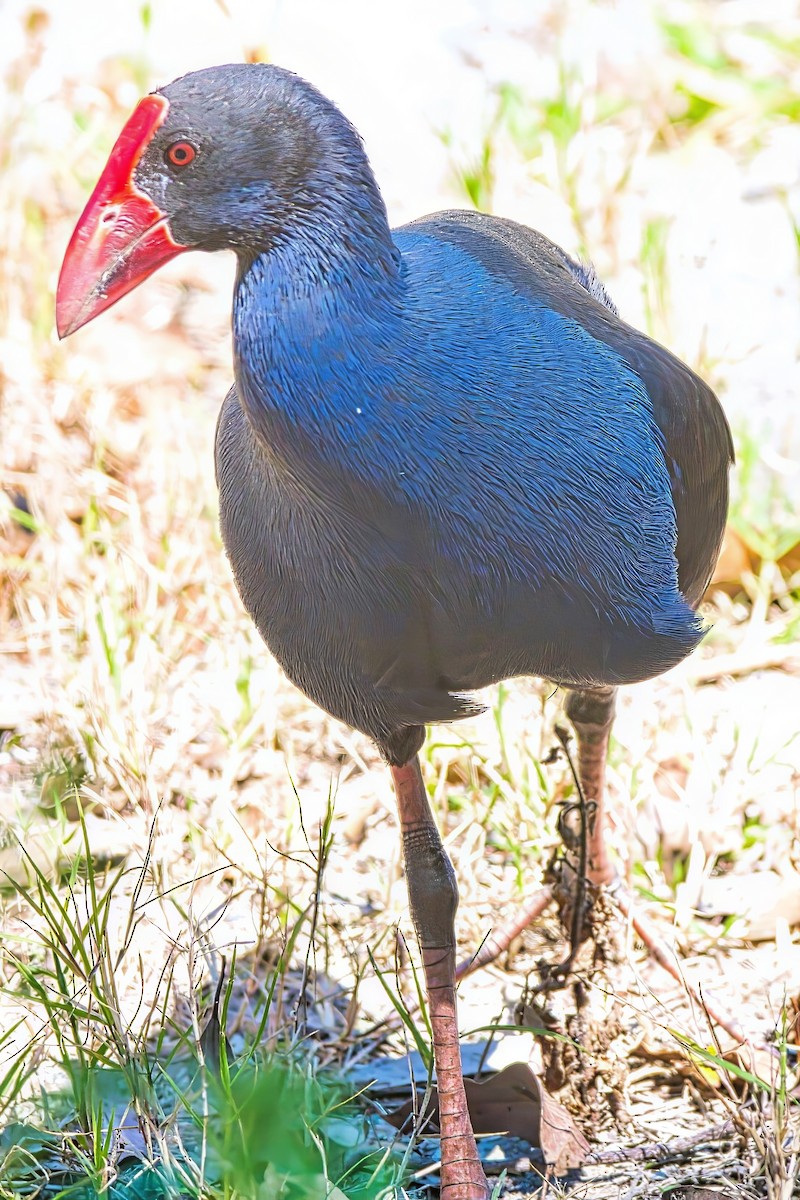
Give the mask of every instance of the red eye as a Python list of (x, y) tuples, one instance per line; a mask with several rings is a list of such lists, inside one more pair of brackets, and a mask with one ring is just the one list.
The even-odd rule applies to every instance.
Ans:
[(184, 167), (190, 164), (196, 156), (197, 151), (193, 145), (186, 141), (178, 141), (169, 146), (166, 152), (166, 158), (169, 163), (177, 167)]

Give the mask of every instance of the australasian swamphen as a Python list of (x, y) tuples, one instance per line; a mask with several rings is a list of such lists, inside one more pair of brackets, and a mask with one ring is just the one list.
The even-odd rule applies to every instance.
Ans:
[(393, 231), (358, 134), (333, 104), (301, 78), (271, 65), (231, 65), (189, 74), (142, 100), (122, 131), (69, 244), (58, 287), (58, 331), (64, 337), (98, 315), (174, 255), (187, 249), (234, 250), (239, 261), (232, 309), (235, 383), (224, 402), (217, 431), (216, 458), (224, 541), (244, 604), (286, 674), (320, 707), (372, 737), (391, 767), (398, 802), (411, 909), (421, 948), (433, 1031), (442, 1131), (442, 1195), (449, 1200), (481, 1200), (489, 1194), (471, 1130), (461, 1074), (454, 991), (456, 882), (429, 808), (417, 758), (427, 723), (454, 720), (476, 710), (464, 693), (519, 674), (543, 676), (565, 686), (585, 795), (598, 806), (589, 845), (588, 878), (601, 885), (613, 874), (603, 846), (601, 811), (604, 767), (616, 687), (657, 675), (681, 661), (703, 637), (696, 611), (717, 558), (726, 514), (732, 439), (713, 391), (672, 354), (623, 322), (595, 276), (542, 236), (514, 222), (462, 210), (435, 214)]

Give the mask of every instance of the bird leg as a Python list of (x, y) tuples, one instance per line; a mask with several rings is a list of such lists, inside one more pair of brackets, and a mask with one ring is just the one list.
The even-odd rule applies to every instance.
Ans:
[(651, 956), (675, 981), (682, 985), (706, 1013), (711, 1020), (737, 1040), (745, 1040), (742, 1028), (736, 1020), (723, 1010), (712, 993), (691, 983), (686, 979), (676, 955), (647, 921), (637, 913), (631, 893), (617, 876), (608, 855), (604, 833), (604, 812), (605, 771), (609, 737), (614, 715), (616, 689), (608, 687), (588, 690), (570, 690), (567, 694), (565, 711), (575, 731), (578, 745), (578, 775), (589, 809), (589, 829), (587, 879), (595, 888), (612, 886), (612, 898), (625, 917), (630, 921)]
[(420, 948), (428, 1000), (437, 1083), (441, 1145), (441, 1200), (488, 1200), (490, 1191), (479, 1157), (468, 1110), (459, 1049), (455, 991), (456, 971), (455, 913), (459, 899), (455, 875), (433, 819), (417, 756), (404, 765), (391, 767), (400, 818), (410, 908)]
[(569, 750), (569, 734), (560, 724), (555, 727), (556, 736), (567, 759), (574, 781), (578, 801), (562, 807), (558, 825), (567, 854), (552, 861), (549, 871), (553, 897), (558, 905), (562, 923), (569, 936), (570, 948), (565, 960), (545, 968), (537, 991), (554, 991), (563, 988), (572, 974), (581, 946), (591, 937), (598, 948), (591, 919), (600, 890), (615, 880), (615, 873), (607, 853), (604, 835), (604, 791), (606, 758), (615, 705), (616, 691), (611, 686), (584, 691), (569, 690), (564, 708), (575, 730), (578, 741), (578, 763), (576, 767)]
[[(572, 689), (567, 692), (565, 710), (576, 734), (578, 754), (577, 773), (587, 810), (588, 824), (586, 879), (593, 889), (608, 888), (612, 900), (630, 922), (649, 953), (663, 970), (684, 987), (712, 1021), (738, 1041), (745, 1041), (742, 1026), (721, 1007), (712, 993), (688, 981), (674, 952), (646, 920), (638, 914), (631, 894), (616, 874), (608, 854), (605, 838), (605, 773), (609, 738), (614, 716), (616, 689), (610, 686), (583, 690)], [(492, 932), (474, 958), (460, 963), (456, 973), (458, 979), (491, 962), (507, 949), (514, 938), (537, 919), (564, 890), (556, 884), (545, 884), (507, 924)]]
[[(567, 692), (566, 713), (575, 730), (578, 743), (578, 775), (588, 813), (587, 865), (586, 876), (588, 882), (597, 887), (609, 884), (616, 876), (607, 852), (604, 836), (604, 791), (607, 748), (615, 709), (616, 688), (606, 687), (583, 691), (571, 690)], [(459, 964), (457, 968), (457, 979), (494, 961), (524, 929), (537, 920), (556, 898), (556, 885), (547, 884), (536, 892), (509, 923), (490, 933), (474, 957)]]
[(578, 776), (587, 808), (588, 826), (588, 847), (586, 878), (596, 888), (608, 885), (615, 878), (615, 871), (609, 858), (605, 838), (605, 773), (609, 739), (615, 711), (616, 689), (612, 687), (600, 687), (589, 690), (569, 690), (566, 697), (565, 712), (575, 731), (578, 747)]

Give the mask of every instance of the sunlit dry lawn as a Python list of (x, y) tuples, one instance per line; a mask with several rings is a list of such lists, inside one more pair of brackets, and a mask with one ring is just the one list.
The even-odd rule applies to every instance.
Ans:
[[(621, 932), (622, 962), (590, 978), (622, 1029), (593, 1101), (562, 1095), (596, 1150), (679, 1139), (733, 1118), (735, 1137), (652, 1170), (635, 1161), (570, 1177), (578, 1195), (655, 1197), (682, 1182), (789, 1200), (797, 1167), (795, 1019), (800, 1005), (798, 782), (800, 778), (800, 420), (797, 415), (800, 233), (800, 18), (793, 3), (557, 2), (528, 5), (406, 6), (390, 32), (367, 5), (300, 0), (294, 5), (122, 3), (111, 30), (101, 5), (17, 0), (0, 10), (2, 261), (0, 364), (2, 391), (0, 790), (2, 895), (0, 1039), (0, 1196), (55, 1194), (70, 1181), (55, 1166), (62, 1151), (100, 1196), (122, 1160), (112, 1143), (100, 1152), (107, 1112), (88, 1133), (63, 1106), (57, 1119), (34, 1097), (65, 1085), (64, 1062), (128, 1064), (195, 1048), (224, 970), (228, 1035), (235, 1054), (257, 1038), (309, 1071), (348, 1063), (355, 1092), (426, 1029), (417, 1013), (402, 1034), (387, 988), (414, 1008), (413, 945), (389, 777), (370, 742), (319, 713), (285, 680), (242, 611), (220, 544), (213, 467), (214, 421), (231, 376), (228, 312), (233, 262), (187, 254), (70, 341), (59, 345), (53, 327), (54, 284), (67, 239), (121, 124), (141, 93), (190, 68), (240, 57), (271, 58), (317, 81), (362, 129), (395, 223), (436, 208), (475, 205), (528, 222), (597, 266), (624, 315), (676, 350), (717, 389), (731, 420), (739, 452), (728, 540), (704, 609), (710, 632), (698, 653), (667, 676), (625, 691), (609, 764), (613, 853), (663, 935), (683, 952), (687, 975), (712, 989), (757, 1044), (778, 1041), (786, 1053), (747, 1061), (750, 1083), (726, 1072), (701, 1010)], [(459, 941), (464, 957), (537, 886), (556, 844), (557, 806), (572, 794), (564, 758), (546, 765), (561, 699), (546, 683), (518, 680), (488, 694), (483, 718), (430, 732), (423, 759), (435, 809), (460, 880)], [(509, 1023), (537, 959), (562, 955), (553, 920), (461, 987), (462, 1029)], [(160, 1162), (165, 1151), (139, 1095), (129, 1154)], [(509, 1196), (539, 1195), (521, 1151), (506, 1151)], [(528, 1058), (532, 1037), (505, 1033), (498, 1062)], [(64, 1140), (19, 1150), (18, 1129), (54, 1128)], [(372, 1148), (390, 1146), (393, 1130), (380, 1122), (356, 1136)], [(430, 1139), (406, 1160), (409, 1173), (436, 1161)], [(409, 1196), (431, 1194), (407, 1173)], [(403, 1102), (378, 1095), (368, 1112)]]

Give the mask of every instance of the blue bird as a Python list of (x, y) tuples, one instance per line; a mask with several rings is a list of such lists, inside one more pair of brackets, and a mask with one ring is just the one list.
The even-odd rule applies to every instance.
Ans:
[(469, 692), (512, 676), (541, 675), (567, 688), (567, 713), (576, 729), (582, 787), (595, 806), (587, 873), (591, 884), (606, 884), (613, 874), (602, 839), (603, 772), (617, 686), (652, 677), (683, 660), (704, 635), (696, 611), (718, 556), (727, 509), (731, 438), (723, 412), (709, 387), (673, 355), (622, 320), (595, 275), (537, 232), (508, 220), (462, 211), (437, 213), (393, 231), (359, 136), (338, 109), (306, 81), (273, 65), (231, 65), (192, 73), (144, 98), (124, 128), (69, 244), (59, 283), (56, 316), (61, 337), (81, 327), (182, 250), (233, 250), (239, 260), (233, 302), (234, 385), (221, 407), (216, 459), (223, 538), (243, 603), (289, 678), (321, 708), (372, 737), (392, 770), (398, 801), (411, 910), (419, 939), (430, 1003), (442, 1130), (442, 1196), (449, 1200), (484, 1200), (489, 1194), (472, 1133), (461, 1074), (455, 1007), (455, 878), (431, 815), (417, 759), (426, 723), (455, 720), (477, 710)]

